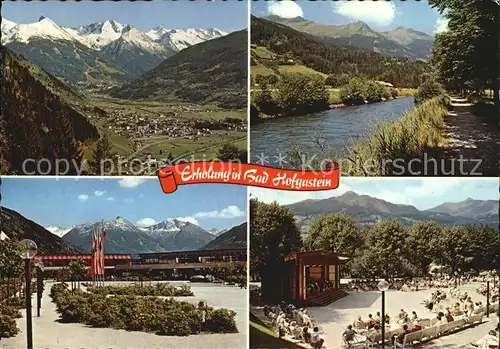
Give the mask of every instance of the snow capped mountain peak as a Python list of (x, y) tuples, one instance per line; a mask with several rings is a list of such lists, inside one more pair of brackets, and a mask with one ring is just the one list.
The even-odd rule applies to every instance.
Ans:
[(51, 226), (44, 228), (49, 231), (53, 234), (59, 237), (63, 237), (66, 234), (71, 230), (73, 229), (73, 227), (67, 228), (63, 228), (56, 226)]
[(16, 26), (17, 26), (17, 23), (10, 21), (6, 19), (2, 19), (1, 24), (1, 26), (2, 34), (9, 31)]
[(2, 21), (2, 44), (13, 42), (28, 43), (35, 38), (76, 41), (92, 49), (100, 51), (120, 52), (123, 45), (127, 48), (137, 47), (163, 57), (199, 43), (226, 35), (223, 31), (214, 28), (204, 29), (167, 29), (159, 25), (148, 31), (144, 32), (129, 25), (125, 25), (113, 20), (108, 20), (90, 24), (76, 28), (62, 27), (53, 22), (50, 18), (41, 16), (37, 22), (26, 24), (20, 24), (4, 19)]
[(106, 21), (102, 24), (101, 28), (101, 32), (111, 31), (120, 33), (123, 29), (125, 26), (117, 22), (110, 20), (112, 21)]
[(2, 43), (7, 43), (12, 41), (16, 41), (26, 43), (30, 41), (34, 38), (47, 38), (65, 40), (73, 41), (74, 37), (47, 17), (40, 17), (40, 21), (27, 24), (18, 24), (13, 26), (14, 22), (3, 19), (2, 22)]

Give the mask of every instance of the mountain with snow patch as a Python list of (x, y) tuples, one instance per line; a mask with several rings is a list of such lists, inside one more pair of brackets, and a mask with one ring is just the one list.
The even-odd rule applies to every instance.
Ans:
[(192, 223), (175, 219), (168, 219), (147, 228), (147, 233), (158, 241), (162, 245), (171, 251), (196, 250), (204, 246), (215, 238), (214, 236), (204, 229), (199, 226)]
[[(215, 238), (215, 237), (204, 229), (194, 224), (173, 219), (168, 219), (148, 227), (138, 227), (122, 217), (118, 217), (114, 220), (110, 221), (105, 221), (103, 225), (106, 233), (105, 246), (106, 253), (146, 253), (151, 252), (196, 250), (204, 246)], [(87, 223), (75, 226), (62, 237), (64, 241), (82, 251), (90, 253), (91, 235), (93, 230), (100, 223)]]
[(66, 234), (73, 229), (73, 227), (67, 228), (63, 228), (56, 226), (50, 226), (44, 228), (49, 231), (53, 234), (59, 237), (63, 237)]
[(226, 229), (221, 229), (214, 228), (206, 230), (211, 234), (217, 237), (218, 236), (226, 232), (228, 230)]
[[(1, 43), (24, 56), (50, 73), (72, 84), (103, 83), (114, 85), (120, 84), (125, 80), (132, 79), (151, 69), (167, 58), (190, 46), (228, 34), (218, 29), (167, 29), (160, 27), (143, 32), (137, 28), (110, 20), (73, 28), (60, 26), (48, 18), (42, 17), (36, 22), (21, 25), (3, 18), (1, 28), (2, 36)], [(92, 59), (97, 61), (94, 65)]]

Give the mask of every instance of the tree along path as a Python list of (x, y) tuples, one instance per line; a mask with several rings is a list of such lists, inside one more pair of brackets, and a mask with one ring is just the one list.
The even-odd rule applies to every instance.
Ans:
[[(452, 97), (451, 102), (452, 107), (445, 118), (445, 128), (444, 133), (449, 142), (448, 147), (438, 150), (438, 153), (442, 152), (440, 157), (446, 159), (447, 163), (444, 170), (449, 173), (452, 166), (455, 170), (454, 175), (473, 175), (494, 176), (498, 175), (498, 158), (500, 146), (500, 134), (499, 130), (498, 119), (495, 115), (495, 110), (492, 106), (491, 110), (486, 108), (482, 109), (476, 108), (466, 98)], [(462, 171), (460, 167), (459, 159), (465, 159), (462, 163)], [(479, 167), (475, 168), (478, 161), (480, 161)]]

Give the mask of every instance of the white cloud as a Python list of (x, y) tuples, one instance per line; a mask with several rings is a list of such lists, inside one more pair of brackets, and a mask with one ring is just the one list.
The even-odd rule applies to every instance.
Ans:
[(442, 17), (438, 17), (436, 21), (434, 34), (435, 33), (436, 34), (442, 33), (448, 30), (448, 26), (449, 20), (450, 19)]
[(194, 217), (202, 219), (205, 218), (229, 219), (233, 218), (242, 217), (247, 213), (243, 211), (238, 207), (234, 205), (231, 205), (219, 211), (201, 212), (195, 214)]
[(78, 196), (79, 200), (84, 201), (88, 200), (89, 196), (85, 194), (82, 194)]
[(396, 13), (396, 6), (390, 1), (339, 1), (332, 3), (335, 12), (341, 15), (349, 18), (355, 20), (363, 21), (370, 24), (374, 24), (382, 26), (386, 26), (390, 24), (394, 21)]
[(197, 219), (193, 217), (191, 217), (187, 216), (189, 217), (177, 217), (176, 219), (183, 222), (188, 222), (199, 226), (199, 223)]
[(94, 192), (95, 196), (102, 196), (107, 192), (105, 191), (101, 191), (97, 190)]
[(270, 1), (268, 4), (268, 15), (276, 15), (283, 18), (288, 18), (303, 17), (303, 11), (301, 7), (296, 2), (288, 0), (284, 0), (280, 1)]
[(135, 200), (131, 198), (127, 198), (123, 200), (125, 201), (123, 202), (129, 203), (133, 203)]
[(134, 177), (127, 177), (122, 179), (118, 182), (120, 187), (125, 188), (132, 188), (136, 187), (145, 182), (145, 180), (140, 178)]
[(114, 201), (116, 200), (112, 197), (108, 197), (107, 200), (110, 201)]
[(153, 218), (144, 218), (142, 219), (137, 221), (136, 224), (137, 226), (144, 227), (148, 227), (153, 225), (157, 223), (157, 221)]

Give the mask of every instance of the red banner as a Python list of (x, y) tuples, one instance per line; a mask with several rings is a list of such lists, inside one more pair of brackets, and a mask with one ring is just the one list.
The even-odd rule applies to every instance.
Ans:
[(178, 164), (165, 167), (158, 171), (158, 177), (163, 191), (168, 194), (175, 192), (179, 185), (209, 183), (214, 183), (233, 184), (292, 191), (319, 191), (336, 189), (339, 184), (339, 167), (337, 163), (327, 163), (325, 170), (305, 171), (307, 170), (289, 170), (256, 165), (254, 164), (242, 164), (234, 162), (203, 161)]

